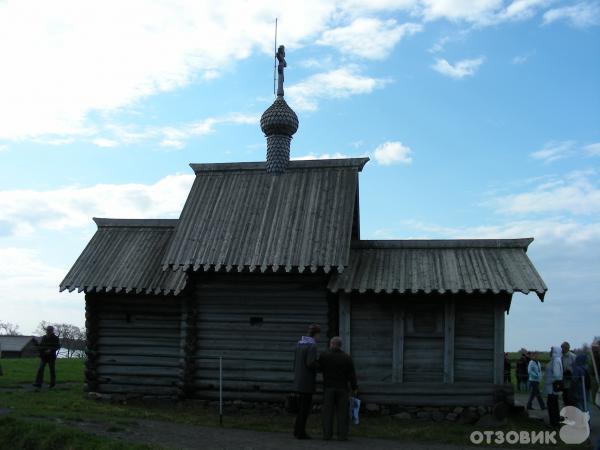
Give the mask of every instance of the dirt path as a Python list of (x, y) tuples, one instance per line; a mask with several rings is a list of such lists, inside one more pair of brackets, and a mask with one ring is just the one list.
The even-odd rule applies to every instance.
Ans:
[(330, 441), (326, 442), (319, 439), (315, 439), (308, 441), (300, 441), (287, 434), (281, 433), (249, 431), (236, 429), (204, 427), (166, 422), (143, 420), (132, 426), (126, 426), (118, 430), (108, 431), (105, 424), (88, 422), (72, 423), (82, 430), (126, 441), (156, 445), (170, 449), (193, 450), (199, 449), (214, 450), (276, 450), (334, 449), (355, 450), (390, 450), (394, 449), (435, 450), (471, 450), (481, 447), (469, 446), (461, 446), (431, 443), (414, 443), (381, 439), (359, 438), (352, 438), (346, 442)]
[[(600, 416), (597, 409), (591, 411), (590, 430), (590, 446), (593, 446), (593, 444), (599, 442), (600, 436)], [(534, 409), (528, 411), (529, 417), (535, 418), (548, 424), (549, 422), (547, 411), (538, 410), (539, 406), (536, 400), (533, 404)], [(519, 405), (526, 406), (528, 398), (528, 393), (515, 392), (515, 403)]]

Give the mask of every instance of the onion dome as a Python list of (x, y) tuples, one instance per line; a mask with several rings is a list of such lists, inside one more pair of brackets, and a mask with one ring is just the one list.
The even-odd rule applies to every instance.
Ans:
[(284, 91), (283, 87), (284, 75), (284, 69), (287, 65), (285, 61), (285, 51), (284, 46), (280, 46), (275, 56), (279, 62), (278, 69), (278, 83), (277, 96), (274, 102), (263, 114), (260, 121), (261, 128), (267, 139), (267, 155), (266, 168), (267, 172), (277, 174), (283, 173), (287, 168), (290, 158), (290, 146), (292, 137), (296, 132), (299, 125), (299, 121), (297, 115), (289, 106), (284, 99)]
[(267, 172), (276, 174), (283, 173), (287, 168), (290, 158), (290, 147), (292, 136), (297, 131), (299, 124), (298, 118), (296, 114), (288, 105), (282, 96), (278, 96), (274, 102), (263, 114), (260, 121), (261, 128), (267, 139), (267, 155), (266, 168)]
[(260, 122), (261, 129), (266, 136), (275, 135), (282, 135), (291, 136), (296, 133), (299, 125), (299, 121), (297, 115), (289, 106), (282, 96), (279, 96), (269, 108), (265, 111), (261, 117)]

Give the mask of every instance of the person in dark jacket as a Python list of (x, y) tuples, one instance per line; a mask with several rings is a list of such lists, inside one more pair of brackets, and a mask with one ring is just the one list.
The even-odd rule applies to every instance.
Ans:
[(576, 358), (572, 366), (572, 372), (571, 387), (569, 391), (570, 401), (571, 404), (584, 412), (589, 412), (591, 382), (591, 378), (587, 369), (587, 354), (581, 354), (576, 356)]
[(527, 391), (528, 373), (528, 367), (530, 360), (530, 353), (522, 353), (521, 358), (517, 361), (516, 366), (517, 388), (520, 391)]
[(306, 432), (306, 423), (312, 407), (312, 397), (315, 391), (318, 355), (317, 352), (317, 343), (321, 330), (319, 324), (311, 324), (308, 329), (308, 336), (302, 336), (298, 342), (296, 348), (294, 366), (294, 390), (298, 395), (298, 413), (295, 421), (294, 436), (298, 439), (310, 439), (310, 437)]
[(358, 390), (354, 365), (351, 356), (342, 351), (342, 342), (340, 337), (335, 336), (330, 341), (329, 351), (320, 355), (319, 360), (319, 369), (323, 374), (323, 385), (324, 389), (323, 402), (323, 439), (330, 440), (333, 434), (333, 427), (334, 415), (336, 416), (337, 426), (337, 435), (339, 440), (348, 440), (349, 414), (349, 399), (350, 389), (355, 395)]
[(508, 356), (508, 353), (504, 353), (504, 383), (506, 384), (510, 384), (512, 383), (511, 370), (511, 363)]
[(50, 373), (50, 382), (49, 387), (53, 388), (56, 382), (55, 363), (60, 344), (59, 338), (54, 333), (54, 327), (48, 326), (46, 329), (46, 333), (41, 339), (39, 346), (39, 350), (40, 364), (37, 373), (36, 380), (34, 384), (35, 387), (40, 388), (43, 382), (45, 367), (47, 363)]

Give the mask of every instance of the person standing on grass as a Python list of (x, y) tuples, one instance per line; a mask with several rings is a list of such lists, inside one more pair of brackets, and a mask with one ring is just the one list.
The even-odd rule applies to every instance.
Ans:
[(532, 403), (534, 399), (537, 399), (539, 405), (541, 410), (546, 410), (542, 396), (541, 396), (539, 387), (541, 379), (541, 366), (538, 360), (538, 356), (536, 352), (530, 353), (530, 360), (528, 366), (528, 380), (530, 388), (530, 393), (527, 405), (528, 410), (534, 409), (532, 407)]
[(349, 399), (351, 390), (355, 396), (358, 389), (354, 365), (351, 356), (342, 351), (342, 342), (340, 337), (336, 336), (330, 340), (329, 351), (319, 356), (319, 368), (323, 374), (323, 436), (324, 440), (331, 440), (333, 433), (334, 414), (336, 416), (338, 440), (343, 441), (348, 440), (349, 416)]
[(591, 379), (588, 371), (587, 370), (587, 354), (581, 354), (577, 355), (573, 365), (571, 385), (569, 392), (570, 401), (572, 405), (584, 412), (589, 412), (590, 395), (589, 394), (591, 387)]
[(49, 325), (46, 329), (46, 334), (41, 339), (39, 347), (40, 364), (37, 373), (36, 379), (34, 386), (38, 388), (42, 386), (44, 376), (45, 366), (48, 365), (50, 373), (50, 382), (49, 387), (53, 388), (56, 382), (55, 363), (58, 351), (60, 348), (60, 342), (58, 337), (54, 333), (54, 327)]
[(570, 346), (569, 342), (564, 341), (561, 345), (561, 360), (563, 368), (563, 402), (565, 406), (569, 405), (573, 406), (570, 400), (569, 391), (571, 382), (573, 367), (576, 357), (576, 355), (570, 350)]
[(528, 377), (528, 366), (530, 359), (527, 353), (522, 353), (521, 358), (517, 361), (516, 366), (517, 388), (520, 391), (527, 391)]
[(558, 388), (563, 379), (563, 368), (561, 358), (561, 348), (557, 346), (551, 348), (550, 357), (550, 361), (546, 367), (544, 378), (544, 391), (547, 395), (547, 404), (549, 420), (550, 425), (556, 427), (560, 426), (560, 420), (558, 398)]
[(317, 342), (320, 336), (321, 327), (317, 324), (311, 324), (308, 329), (307, 336), (302, 336), (298, 342), (296, 348), (294, 366), (294, 390), (298, 395), (298, 413), (295, 421), (294, 436), (298, 439), (310, 439), (310, 437), (306, 432), (306, 423), (312, 407), (312, 397), (315, 391), (318, 355), (317, 352)]
[(508, 355), (508, 353), (504, 353), (504, 383), (506, 384), (510, 384), (512, 383), (511, 374), (511, 364)]

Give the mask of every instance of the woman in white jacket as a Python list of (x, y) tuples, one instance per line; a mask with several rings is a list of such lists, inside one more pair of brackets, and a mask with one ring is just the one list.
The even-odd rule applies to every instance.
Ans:
[(561, 348), (557, 346), (551, 347), (550, 360), (545, 370), (544, 379), (544, 391), (547, 395), (547, 405), (550, 425), (555, 426), (560, 426), (560, 420), (558, 398), (559, 391), (554, 390), (556, 389), (555, 382), (563, 380), (563, 370), (561, 358)]

